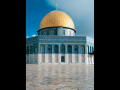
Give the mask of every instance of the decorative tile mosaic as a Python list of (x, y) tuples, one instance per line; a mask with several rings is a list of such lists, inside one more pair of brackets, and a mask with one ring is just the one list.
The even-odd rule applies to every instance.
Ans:
[(50, 30), (49, 36), (50, 35), (54, 35), (54, 30)]

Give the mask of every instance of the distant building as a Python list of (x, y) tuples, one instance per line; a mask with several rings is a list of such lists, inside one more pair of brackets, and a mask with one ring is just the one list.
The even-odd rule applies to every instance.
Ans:
[(29, 38), (26, 39), (26, 63), (29, 64), (33, 64), (50, 63), (58, 64), (61, 63), (70, 63), (87, 64), (94, 64), (94, 54), (92, 55), (88, 54), (94, 52), (94, 39), (87, 36), (75, 36), (76, 31), (74, 25), (74, 23), (70, 17), (64, 12), (56, 10), (54, 10), (47, 14), (42, 20), (40, 24), (40, 27), (38, 31), (37, 30), (38, 36), (33, 37)]

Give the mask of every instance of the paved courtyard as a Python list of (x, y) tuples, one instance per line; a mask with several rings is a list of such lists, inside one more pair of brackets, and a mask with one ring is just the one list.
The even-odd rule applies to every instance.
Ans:
[(26, 64), (26, 90), (94, 90), (94, 65), (76, 64), (38, 64), (40, 65), (36, 64)]

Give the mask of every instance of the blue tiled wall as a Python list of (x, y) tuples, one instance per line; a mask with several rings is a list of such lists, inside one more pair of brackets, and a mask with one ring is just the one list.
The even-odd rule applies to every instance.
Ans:
[[(39, 54), (39, 48), (38, 47), (40, 42), (40, 45), (43, 43), (46, 43), (46, 44), (44, 44), (45, 46), (45, 53), (48, 53), (48, 46), (49, 44), (47, 44), (48, 43), (53, 43), (55, 44), (51, 44), (49, 45), (52, 45), (53, 51), (52, 53), (55, 53), (54, 50), (55, 45), (58, 45), (58, 51), (59, 49), (59, 44), (56, 44), (56, 43), (60, 43), (60, 51), (61, 49), (61, 45), (64, 45), (65, 47), (65, 54), (66, 52), (66, 42), (67, 44), (67, 48), (68, 46), (69, 45), (73, 46), (72, 47), (72, 53), (76, 53), (74, 51), (74, 46), (77, 45), (78, 47), (78, 53), (83, 54), (85, 53), (85, 48), (86, 46), (86, 54), (87, 52), (87, 46), (91, 46), (92, 49), (92, 46), (94, 51), (94, 43), (90, 43), (86, 42), (86, 36), (40, 36), (39, 34), (39, 36), (28, 38), (26, 40), (26, 46), (30, 46), (33, 45), (34, 46), (37, 45), (37, 50)], [(82, 48), (81, 45), (85, 46), (83, 48), (84, 50), (84, 53), (81, 52)], [(40, 54), (41, 52), (41, 46), (40, 48)], [(73, 44), (68, 44), (70, 43), (74, 43)], [(34, 47), (33, 46), (33, 51), (34, 51)], [(77, 44), (74, 44), (75, 42)], [(33, 53), (31, 52), (30, 52), (31, 54)], [(59, 51), (58, 52), (59, 54)], [(68, 54), (68, 51), (67, 52)]]
[[(48, 35), (48, 36), (51, 36), (54, 35), (54, 30), (57, 30), (57, 36), (75, 36), (75, 33), (74, 30), (68, 28), (64, 28), (64, 27), (52, 27), (52, 28), (46, 28), (39, 31), (38, 31), (38, 35), (42, 35), (43, 36), (43, 35)], [(65, 35), (63, 35), (63, 32), (62, 31), (65, 30)], [(71, 33), (71, 34), (70, 34)], [(43, 34), (43, 35), (42, 34)]]

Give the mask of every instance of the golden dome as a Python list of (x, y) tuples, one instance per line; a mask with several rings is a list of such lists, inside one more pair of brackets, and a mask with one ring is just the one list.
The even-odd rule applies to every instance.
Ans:
[(41, 29), (49, 27), (59, 27), (59, 26), (71, 28), (72, 29), (76, 32), (74, 25), (74, 23), (72, 19), (69, 17), (71, 16), (69, 16), (64, 12), (56, 10), (55, 10), (53, 11), (52, 11), (45, 16), (44, 17), (41, 22), (40, 24), (40, 28), (38, 29)]

